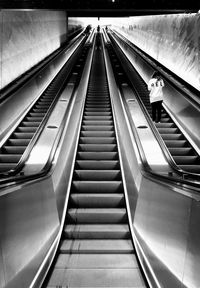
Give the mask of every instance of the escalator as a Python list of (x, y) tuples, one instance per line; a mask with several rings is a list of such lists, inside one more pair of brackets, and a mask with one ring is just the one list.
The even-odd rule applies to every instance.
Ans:
[(65, 225), (58, 251), (53, 264), (43, 286), (48, 288), (63, 287), (147, 287), (140, 270), (136, 258), (129, 227), (127, 212), (120, 166), (117, 143), (107, 80), (102, 49), (98, 46), (94, 53), (91, 72), (82, 120), (79, 140), (76, 157)]
[[(200, 157), (192, 146), (192, 144), (188, 141), (186, 137), (178, 127), (170, 116), (167, 112), (163, 106), (162, 110), (161, 123), (154, 123), (167, 148), (177, 166), (186, 172), (200, 174)], [(134, 68), (132, 68), (131, 77), (134, 83), (134, 88), (136, 91), (150, 116), (151, 116), (151, 107), (149, 99), (149, 93), (147, 89), (147, 85)], [(112, 45), (107, 46), (116, 78), (118, 83), (125, 84), (132, 86), (124, 69), (122, 64), (114, 50)]]
[(42, 94), (39, 98), (30, 109), (19, 124), (4, 143), (0, 149), (0, 173), (4, 173), (15, 168), (18, 164), (28, 146), (35, 136), (38, 135), (39, 128), (44, 124), (45, 119), (47, 119), (51, 112), (58, 99), (61, 92), (68, 78), (74, 85), (79, 78), (80, 80), (80, 75), (83, 69), (89, 47), (87, 44), (82, 50), (81, 54), (77, 61), (75, 65), (69, 75), (69, 68), (66, 63), (61, 70)]

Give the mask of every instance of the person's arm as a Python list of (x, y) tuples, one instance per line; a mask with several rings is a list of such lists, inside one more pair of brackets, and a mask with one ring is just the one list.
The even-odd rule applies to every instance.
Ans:
[(152, 90), (151, 81), (149, 81), (148, 84), (148, 91), (151, 91)]

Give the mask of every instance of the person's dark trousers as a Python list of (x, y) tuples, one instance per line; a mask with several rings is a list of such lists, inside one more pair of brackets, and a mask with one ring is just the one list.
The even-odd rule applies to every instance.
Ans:
[(152, 117), (153, 121), (158, 122), (160, 122), (161, 118), (162, 102), (163, 101), (158, 101), (151, 103), (152, 111)]

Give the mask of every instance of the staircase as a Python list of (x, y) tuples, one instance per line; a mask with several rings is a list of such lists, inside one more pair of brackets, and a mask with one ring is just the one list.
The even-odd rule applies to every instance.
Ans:
[(79, 81), (85, 62), (86, 58), (89, 48), (86, 44), (83, 50), (75, 65), (69, 73), (69, 69), (68, 65), (64, 65), (64, 66), (44, 92), (30, 109), (16, 128), (8, 138), (0, 149), (0, 172), (7, 172), (10, 170), (14, 169), (19, 162), (26, 149), (36, 133), (38, 132), (38, 128), (42, 125), (44, 120), (52, 106), (53, 102), (56, 102), (59, 96), (63, 86), (66, 83), (67, 75), (70, 79), (71, 83), (75, 83)]
[(102, 50), (95, 50), (82, 122), (73, 178), (72, 183), (66, 219), (66, 225), (63, 232), (62, 240), (52, 272), (48, 277), (46, 287), (50, 288), (61, 287), (146, 287), (137, 263), (131, 238), (128, 221), (119, 161), (118, 152), (109, 93)]

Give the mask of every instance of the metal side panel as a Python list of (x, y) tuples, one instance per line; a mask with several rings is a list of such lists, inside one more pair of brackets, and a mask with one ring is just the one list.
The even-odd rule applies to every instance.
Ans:
[[(30, 279), (33, 278), (38, 266), (42, 261), (42, 255), (49, 247), (53, 240), (53, 236), (56, 232), (60, 225), (58, 215), (55, 196), (51, 178), (47, 178), (45, 181), (27, 185), (15, 186), (12, 188), (8, 188), (1, 192), (0, 201), (0, 252), (0, 261), (2, 265), (0, 269), (3, 276), (1, 280), (1, 287), (13, 287), (17, 288), (26, 287), (30, 284)], [(2, 283), (5, 282), (6, 286)]]

